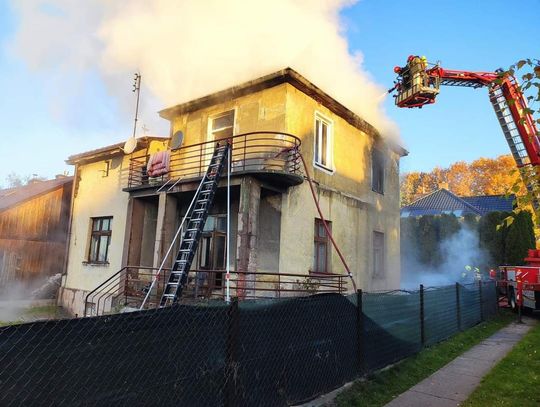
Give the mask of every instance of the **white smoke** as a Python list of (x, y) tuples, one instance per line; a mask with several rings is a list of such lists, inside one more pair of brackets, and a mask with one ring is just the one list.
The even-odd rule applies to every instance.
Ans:
[[(448, 285), (458, 282), (471, 282), (474, 277), (474, 268), (482, 266), (486, 264), (489, 257), (487, 253), (479, 247), (479, 238), (477, 232), (463, 225), (459, 231), (441, 243), (442, 263), (435, 267), (430, 267), (420, 263), (415, 257), (413, 253), (402, 253), (402, 256), (407, 256), (403, 263), (401, 287), (405, 289), (417, 289), (421, 283), (426, 287), (430, 287)], [(466, 267), (473, 268), (469, 272)], [(420, 246), (419, 250), (423, 250)]]
[[(13, 50), (35, 69), (52, 71), (51, 80), (60, 85), (67, 77), (97, 71), (106, 84), (111, 96), (125, 101), (125, 112), (132, 112), (133, 100), (128, 97), (131, 86), (131, 73), (139, 69), (143, 76), (143, 122), (150, 123), (157, 118), (156, 110), (199, 97), (290, 66), (376, 127), (384, 136), (397, 136), (397, 127), (385, 115), (381, 108), (383, 88), (375, 83), (362, 66), (364, 56), (359, 52), (349, 53), (344, 26), (340, 20), (339, 12), (357, 1), (353, 0), (193, 0), (132, 0), (128, 2), (51, 0), (13, 1), (12, 6), (21, 19), (12, 46)], [(58, 85), (58, 99), (66, 89)]]

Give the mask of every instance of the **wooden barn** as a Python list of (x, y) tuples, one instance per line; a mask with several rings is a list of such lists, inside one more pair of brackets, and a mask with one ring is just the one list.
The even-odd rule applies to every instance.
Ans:
[(37, 282), (57, 273), (62, 273), (64, 267), (69, 220), (71, 205), (71, 194), (73, 182), (73, 177), (57, 176), (56, 179), (44, 181), (32, 181), (27, 185), (19, 187), (0, 190), (0, 291), (4, 290), (15, 282)]

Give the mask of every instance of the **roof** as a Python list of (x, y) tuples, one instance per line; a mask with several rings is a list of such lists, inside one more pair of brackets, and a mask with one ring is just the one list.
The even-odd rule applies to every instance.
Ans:
[[(123, 153), (123, 148), (126, 142), (124, 141), (118, 143), (96, 149), (72, 155), (67, 158), (66, 163), (72, 165), (78, 163), (91, 161), (92, 160), (98, 158), (101, 160), (105, 158), (104, 156), (111, 156)], [(160, 140), (167, 139), (170, 137), (156, 136), (144, 136), (137, 138), (137, 149), (145, 148), (151, 140)]]
[(479, 210), (446, 189), (440, 189), (417, 200), (401, 209), (401, 213), (402, 217), (411, 216), (433, 215), (445, 213), (452, 213), (458, 216), (463, 216), (467, 214), (482, 215)]
[(19, 187), (0, 190), (0, 211), (3, 211), (43, 194), (59, 188), (73, 181), (73, 177), (60, 177), (60, 178), (44, 181), (33, 182), (27, 185)]
[[(287, 82), (326, 107), (331, 111), (345, 120), (353, 126), (374, 137), (381, 137), (378, 131), (370, 124), (319, 88), (293, 69), (288, 67), (279, 71), (203, 97), (159, 111), (160, 116), (168, 120), (172, 120), (176, 115), (192, 112), (210, 106), (227, 101), (265, 89), (273, 87)], [(393, 144), (390, 147), (401, 156), (408, 155), (408, 151), (401, 146)]]
[(481, 196), (461, 197), (461, 199), (478, 209), (485, 214), (496, 211), (511, 212), (514, 208), (515, 195), (491, 195), (487, 196)]
[(414, 217), (426, 215), (454, 214), (459, 217), (469, 214), (483, 216), (490, 212), (497, 211), (512, 211), (513, 207), (514, 195), (507, 198), (503, 195), (463, 197), (460, 197), (445, 189), (440, 189), (417, 200), (401, 209), (401, 217)]

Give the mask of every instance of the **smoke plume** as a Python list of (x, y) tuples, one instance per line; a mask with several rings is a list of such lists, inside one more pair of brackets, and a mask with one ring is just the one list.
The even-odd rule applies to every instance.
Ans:
[[(97, 73), (106, 84), (110, 96), (126, 102), (125, 112), (131, 112), (134, 103), (129, 96), (133, 71), (140, 70), (143, 76), (143, 122), (151, 123), (156, 117), (155, 110), (193, 99), (290, 66), (376, 127), (386, 136), (395, 136), (398, 128), (385, 116), (381, 106), (384, 89), (375, 83), (363, 67), (363, 57), (360, 51), (350, 53), (345, 35), (346, 28), (340, 20), (339, 12), (357, 2), (353, 0), (189, 0), (183, 1), (169, 0), (116, 2), (100, 1), (75, 2), (67, 0), (13, 2), (13, 8), (20, 17), (20, 25), (11, 47), (34, 69), (52, 71), (51, 80), (60, 84), (76, 74), (80, 80)], [(56, 86), (60, 94), (65, 90), (63, 86)], [(78, 87), (70, 82), (70, 89)]]
[[(474, 268), (477, 267), (481, 269), (485, 268), (485, 264), (489, 263), (489, 257), (485, 251), (479, 247), (479, 239), (477, 231), (471, 229), (467, 227), (462, 227), (459, 231), (447, 239), (441, 242), (442, 261), (435, 266), (431, 267), (421, 263), (418, 259), (413, 250), (406, 250), (401, 253), (403, 257), (401, 275), (402, 279), (401, 286), (405, 289), (417, 289), (420, 283), (427, 287), (449, 285), (458, 282), (470, 282), (474, 281)], [(465, 268), (473, 268), (469, 271)]]

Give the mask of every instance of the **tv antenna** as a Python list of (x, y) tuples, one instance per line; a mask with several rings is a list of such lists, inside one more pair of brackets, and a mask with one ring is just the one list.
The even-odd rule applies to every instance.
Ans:
[(134, 74), (134, 80), (133, 89), (132, 91), (137, 93), (136, 104), (136, 105), (133, 134), (133, 138), (135, 138), (138, 118), (139, 101), (140, 97), (140, 88), (142, 75), (138, 72)]

